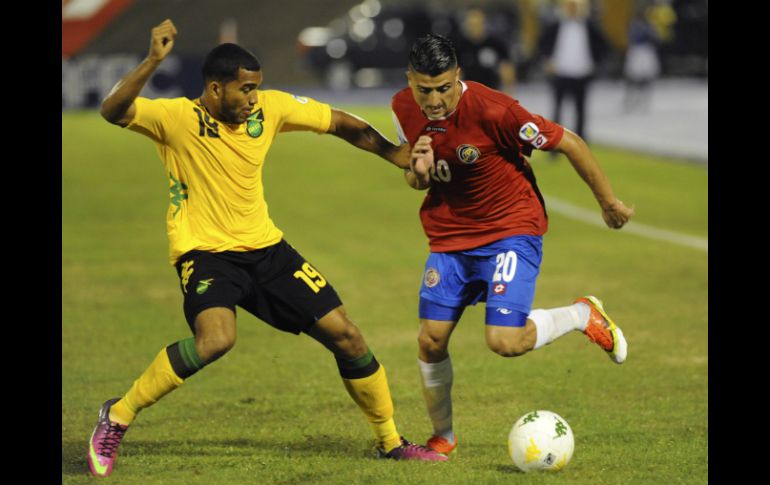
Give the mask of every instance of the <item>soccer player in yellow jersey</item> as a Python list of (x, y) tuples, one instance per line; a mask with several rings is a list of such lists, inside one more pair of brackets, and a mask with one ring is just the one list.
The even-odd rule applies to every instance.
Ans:
[(138, 413), (181, 385), (186, 379), (233, 348), (236, 336), (236, 305), (282, 331), (307, 334), (333, 352), (346, 390), (368, 419), (376, 438), (380, 457), (409, 460), (444, 461), (446, 456), (401, 438), (393, 419), (393, 407), (384, 367), (374, 358), (359, 330), (347, 316), (340, 299), (328, 280), (288, 243), (268, 215), (262, 183), (262, 168), (274, 137), (282, 131), (305, 130), (333, 134), (362, 149), (372, 152), (401, 168), (409, 167), (409, 145), (395, 146), (362, 119), (313, 100), (273, 90), (259, 90), (263, 77), (259, 62), (252, 53), (234, 44), (221, 44), (208, 54), (203, 64), (204, 91), (199, 99), (146, 99), (137, 96), (160, 63), (172, 49), (177, 30), (169, 19), (152, 29), (150, 55), (116, 85), (102, 103), (101, 115), (108, 121), (149, 137), (156, 145), (169, 182), (170, 199), (167, 220), (171, 264), (176, 267), (184, 300), (184, 314), (194, 336), (164, 347), (124, 396), (106, 401), (100, 409), (98, 422), (89, 442), (88, 461), (92, 474), (105, 477), (111, 473), (121, 440)]

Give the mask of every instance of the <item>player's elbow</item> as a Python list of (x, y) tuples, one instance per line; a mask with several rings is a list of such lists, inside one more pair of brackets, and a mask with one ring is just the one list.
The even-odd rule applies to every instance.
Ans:
[(133, 116), (133, 107), (132, 103), (127, 106), (116, 103), (112, 99), (108, 97), (101, 103), (100, 112), (101, 116), (108, 122), (121, 126), (126, 126)]
[(562, 138), (556, 148), (556, 150), (569, 157), (571, 153), (574, 154), (587, 148), (586, 142), (577, 134), (565, 128)]
[(107, 104), (103, 102), (101, 106), (100, 113), (102, 117), (107, 121), (113, 124), (117, 124), (120, 118), (120, 116), (116, 114), (114, 109), (111, 109)]

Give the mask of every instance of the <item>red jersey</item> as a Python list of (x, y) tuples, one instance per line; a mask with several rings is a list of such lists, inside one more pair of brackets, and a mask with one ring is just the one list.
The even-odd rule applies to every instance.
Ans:
[(558, 124), (527, 111), (514, 98), (473, 81), (464, 81), (462, 95), (455, 110), (442, 120), (429, 120), (415, 102), (409, 87), (400, 91), (392, 98), (392, 108), (400, 140), (413, 146), (421, 135), (431, 136), (434, 155), (435, 171), (432, 175), (432, 183), (420, 209), (421, 221), (433, 252), (445, 252), (472, 249), (512, 235), (543, 235), (547, 230), (547, 218), (544, 203), (531, 168), (525, 157), (531, 155), (532, 149), (551, 149), (558, 145), (563, 135), (563, 128)]

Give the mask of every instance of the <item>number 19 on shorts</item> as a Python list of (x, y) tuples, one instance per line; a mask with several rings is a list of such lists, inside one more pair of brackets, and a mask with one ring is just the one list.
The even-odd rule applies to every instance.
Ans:
[(327, 283), (317, 270), (311, 266), (308, 262), (304, 262), (300, 270), (296, 271), (293, 276), (304, 281), (314, 293), (318, 293)]

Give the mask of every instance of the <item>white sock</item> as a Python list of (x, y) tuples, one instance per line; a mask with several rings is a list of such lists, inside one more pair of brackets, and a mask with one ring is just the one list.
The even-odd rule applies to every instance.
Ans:
[(537, 332), (537, 337), (534, 349), (537, 349), (552, 342), (558, 338), (573, 330), (584, 331), (590, 314), (590, 308), (585, 303), (577, 303), (570, 306), (550, 309), (537, 309), (532, 311), (528, 318), (534, 322)]
[(418, 359), (421, 375), (423, 393), (427, 407), (428, 413), (432, 423), (435, 435), (442, 436), (450, 442), (454, 442), (454, 436), (452, 428), (452, 410), (451, 391), (453, 380), (453, 373), (451, 357), (447, 357), (444, 361), (436, 363), (427, 363)]

